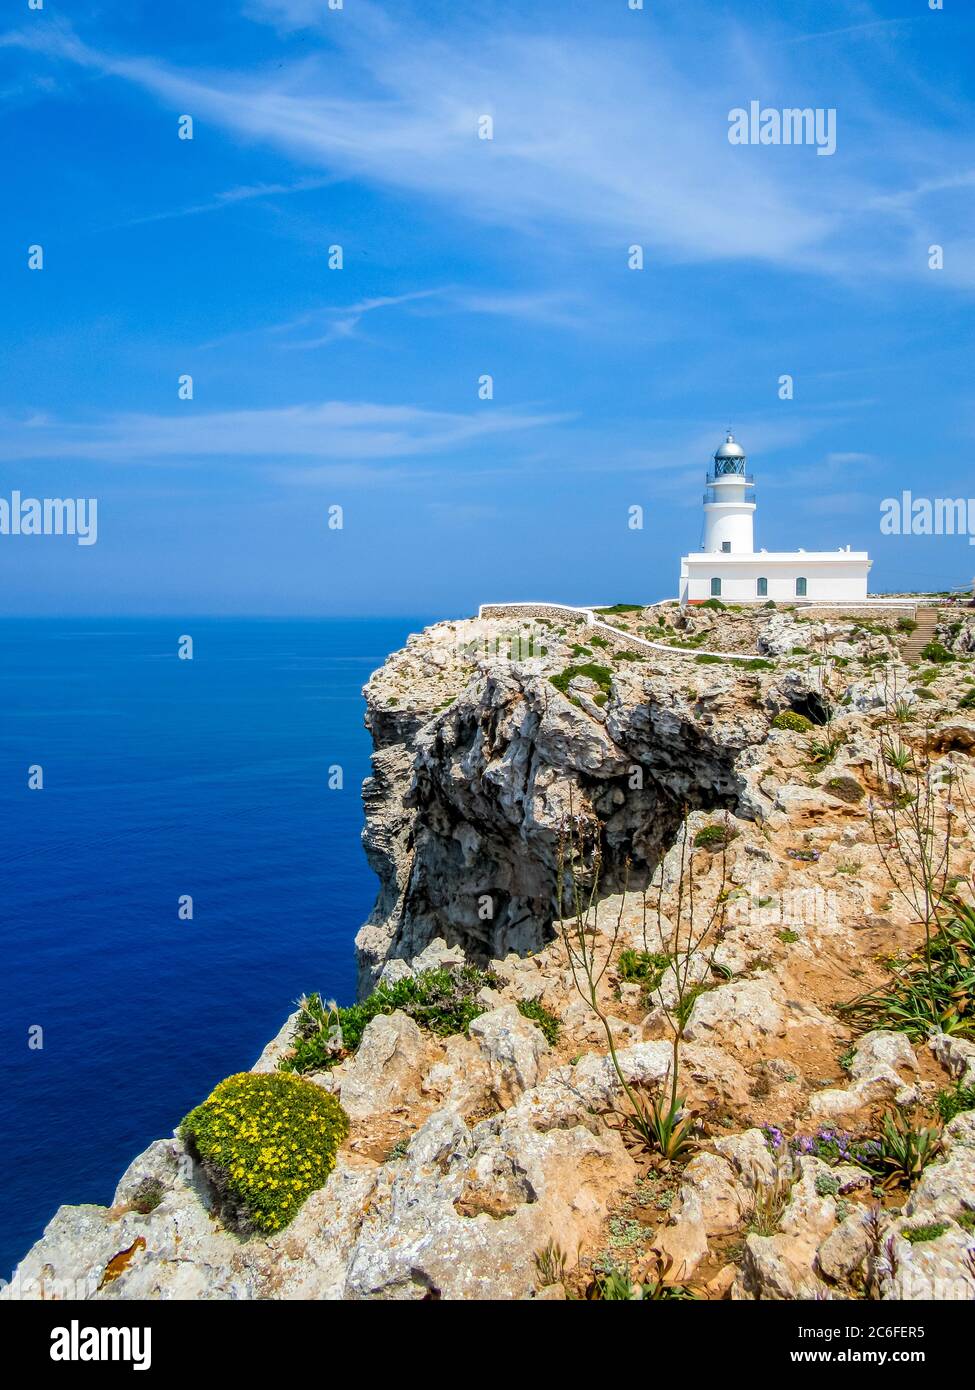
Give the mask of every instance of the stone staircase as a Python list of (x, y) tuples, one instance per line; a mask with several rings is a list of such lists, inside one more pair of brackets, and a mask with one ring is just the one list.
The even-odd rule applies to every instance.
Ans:
[(934, 607), (917, 607), (916, 616), (917, 627), (909, 636), (902, 650), (903, 660), (908, 664), (916, 664), (920, 661), (923, 648), (934, 639), (940, 611)]

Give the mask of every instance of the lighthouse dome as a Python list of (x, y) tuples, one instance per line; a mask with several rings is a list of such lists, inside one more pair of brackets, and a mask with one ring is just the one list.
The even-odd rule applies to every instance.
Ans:
[(717, 450), (714, 455), (715, 461), (745, 459), (745, 452), (735, 439), (731, 431), (729, 430), (725, 441)]

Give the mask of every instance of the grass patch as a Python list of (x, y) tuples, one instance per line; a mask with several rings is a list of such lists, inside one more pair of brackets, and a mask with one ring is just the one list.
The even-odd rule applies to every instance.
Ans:
[(940, 1119), (946, 1124), (961, 1112), (975, 1109), (975, 1086), (963, 1086), (959, 1080), (953, 1088), (940, 1090), (936, 1098), (936, 1106)]
[(938, 1222), (906, 1228), (900, 1231), (904, 1238), (913, 1245), (938, 1239), (948, 1231), (948, 1223)]
[(734, 836), (732, 831), (724, 825), (716, 825), (712, 824), (701, 828), (694, 836), (693, 843), (695, 847), (713, 850), (724, 847)]
[(617, 964), (620, 981), (627, 983), (637, 983), (642, 984), (646, 993), (658, 988), (670, 958), (665, 954), (631, 949), (627, 948), (620, 952)]
[(440, 1036), (466, 1032), (471, 1021), (486, 1010), (476, 997), (481, 988), (499, 983), (495, 977), (470, 965), (427, 971), (378, 988), (362, 1002), (346, 1007), (325, 1004), (316, 993), (302, 1001), (290, 1052), (278, 1065), (282, 1071), (301, 1073), (327, 1069), (357, 1050), (366, 1027), (377, 1016), (403, 1011), (419, 1025)]
[(539, 999), (520, 1000), (517, 1004), (519, 1013), (538, 1027), (549, 1044), (553, 1046), (557, 1043), (561, 1029), (560, 1020), (542, 1005)]
[(554, 687), (564, 695), (568, 695), (568, 687), (571, 681), (578, 676), (584, 677), (589, 679), (599, 686), (601, 693), (608, 697), (611, 688), (612, 672), (609, 668), (595, 663), (585, 663), (569, 666), (560, 673), (549, 678)]
[(865, 1031), (876, 1028), (905, 1032), (912, 1040), (923, 1041), (933, 1026), (946, 1033), (969, 1038), (975, 1036), (975, 910), (958, 901), (951, 914), (940, 921), (931, 938), (929, 963), (919, 951), (897, 969), (890, 983), (839, 1006), (839, 1012), (854, 1026)]

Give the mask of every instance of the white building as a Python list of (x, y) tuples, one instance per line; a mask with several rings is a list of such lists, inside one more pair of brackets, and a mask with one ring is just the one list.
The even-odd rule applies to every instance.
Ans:
[(867, 576), (872, 563), (867, 552), (844, 548), (834, 551), (756, 551), (754, 545), (754, 516), (756, 509), (753, 478), (746, 471), (746, 455), (729, 430), (726, 440), (714, 454), (713, 468), (707, 473), (704, 500), (704, 537), (701, 551), (681, 558), (680, 603), (699, 602), (712, 597), (735, 603), (775, 601), (858, 601), (867, 597)]

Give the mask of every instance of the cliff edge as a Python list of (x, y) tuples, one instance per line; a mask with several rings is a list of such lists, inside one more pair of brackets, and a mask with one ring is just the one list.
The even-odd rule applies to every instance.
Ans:
[[(365, 687), (374, 769), (364, 788), (364, 846), (381, 888), (356, 942), (369, 1017), (351, 1046), (351, 1010), (313, 1055), (300, 1050), (334, 1015), (305, 999), (253, 1068), (292, 1067), (338, 1097), (352, 1125), (332, 1174), (275, 1236), (231, 1233), (207, 1178), (178, 1137), (157, 1141), (128, 1168), (109, 1207), (62, 1207), (17, 1271), (3, 1298), (559, 1298), (664, 1287), (708, 1298), (971, 1298), (975, 1292), (975, 1018), (968, 979), (975, 833), (975, 622), (970, 614), (943, 613), (924, 665), (905, 663), (911, 610), (864, 613), (618, 607), (594, 617), (542, 606), (432, 626), (391, 656)], [(924, 924), (897, 876), (898, 837), (909, 836), (912, 808), (924, 808), (923, 841), (945, 846), (940, 917)], [(632, 1120), (672, 1094), (676, 1068), (687, 1146), (652, 1144)], [(928, 1016), (905, 1027), (898, 1003), (921, 964), (944, 985), (943, 997), (919, 993)], [(462, 1023), (415, 1006), (415, 987), (433, 978), (441, 992), (464, 987)]]

